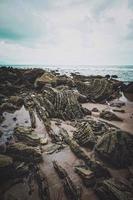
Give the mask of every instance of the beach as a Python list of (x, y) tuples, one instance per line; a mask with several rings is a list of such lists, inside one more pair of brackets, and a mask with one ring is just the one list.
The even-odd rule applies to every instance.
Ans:
[(0, 151), (0, 195), (3, 200), (15, 199), (34, 200), (49, 200), (64, 200), (68, 199), (81, 200), (115, 199), (122, 200), (127, 200), (132, 199), (133, 173), (133, 96), (133, 84), (130, 80), (128, 84), (121, 80), (119, 80), (115, 74), (97, 75), (85, 75), (78, 73), (60, 74), (59, 70), (46, 70), (39, 68), (32, 69), (5, 67), (0, 67), (0, 74)]

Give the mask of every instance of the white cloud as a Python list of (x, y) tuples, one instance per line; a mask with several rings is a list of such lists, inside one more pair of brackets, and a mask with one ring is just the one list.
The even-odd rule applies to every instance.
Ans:
[[(47, 7), (36, 9), (32, 6), (31, 12), (34, 17), (31, 23), (33, 27), (32, 31), (39, 27), (38, 32), (38, 36), (30, 41), (25, 40), (24, 42), (15, 41), (9, 42), (10, 41), (1, 40), (0, 56), (0, 60), (5, 60), (5, 62), (19, 63), (54, 64), (133, 64), (132, 56), (133, 50), (131, 45), (132, 41), (129, 43), (128, 39), (125, 39), (129, 31), (129, 24), (133, 17), (133, 11), (129, 8), (127, 0), (122, 0), (112, 1), (108, 4), (105, 0), (100, 1), (74, 0), (65, 0), (61, 1), (57, 0), (58, 1), (50, 1), (47, 3)], [(35, 27), (37, 23), (38, 22), (39, 26)], [(29, 18), (28, 24), (30, 20), (33, 18)], [(39, 31), (43, 32), (39, 35)]]

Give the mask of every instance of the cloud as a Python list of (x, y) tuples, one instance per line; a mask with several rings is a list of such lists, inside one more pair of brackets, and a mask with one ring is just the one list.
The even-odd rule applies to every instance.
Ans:
[(113, 1), (105, 0), (61, 0), (31, 0), (0, 0), (0, 41), (1, 45), (0, 52), (0, 60), (10, 63), (17, 63), (60, 64), (121, 64), (126, 63), (128, 64), (133, 62), (132, 57), (132, 46), (128, 39), (130, 39), (132, 34), (132, 29), (133, 11), (129, 7), (129, 2), (126, 0), (111, 0)]

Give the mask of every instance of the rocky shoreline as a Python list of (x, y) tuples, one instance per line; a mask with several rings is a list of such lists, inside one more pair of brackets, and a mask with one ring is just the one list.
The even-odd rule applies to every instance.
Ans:
[[(85, 200), (89, 199), (94, 200), (129, 200), (133, 199), (133, 128), (132, 124), (133, 112), (133, 105), (130, 98), (133, 94), (133, 82), (126, 86), (123, 81), (118, 81), (116, 76), (111, 77), (108, 75), (104, 77), (100, 76), (84, 76), (79, 74), (73, 73), (69, 76), (65, 75), (60, 75), (58, 71), (47, 71), (38, 68), (30, 69), (17, 69), (10, 67), (1, 67), (0, 70), (0, 199), (5, 200), (28, 200), (32, 199), (41, 200), (63, 200), (68, 199), (77, 200), (81, 199)], [(122, 100), (123, 94), (130, 99), (130, 102)]]

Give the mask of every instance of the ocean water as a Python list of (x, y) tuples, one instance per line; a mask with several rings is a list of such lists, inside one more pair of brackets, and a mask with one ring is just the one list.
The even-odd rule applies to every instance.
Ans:
[(13, 65), (13, 67), (22, 68), (36, 68), (36, 67), (45, 69), (50, 70), (57, 70), (62, 74), (68, 74), (68, 75), (73, 72), (77, 72), (83, 75), (100, 75), (104, 76), (108, 74), (111, 75), (116, 75), (118, 76), (118, 80), (125, 81), (125, 82), (129, 82), (133, 81), (133, 65), (101, 65), (97, 66), (89, 65), (80, 65), (76, 66), (72, 65), (57, 65), (59, 66), (53, 65)]

